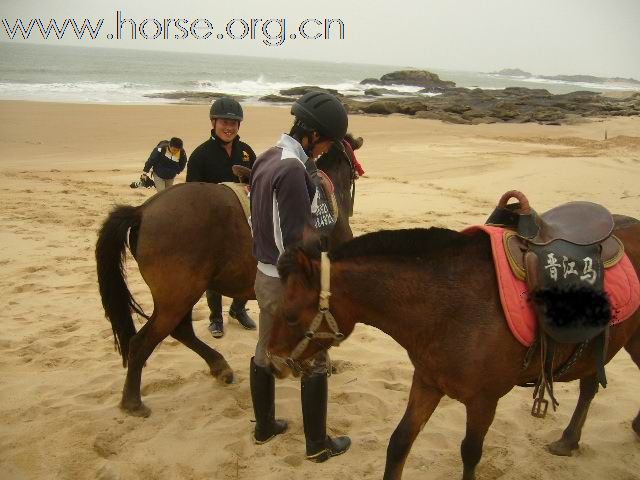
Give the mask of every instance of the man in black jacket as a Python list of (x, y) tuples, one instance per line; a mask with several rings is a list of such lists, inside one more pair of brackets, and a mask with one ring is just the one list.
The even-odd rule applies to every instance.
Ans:
[[(243, 111), (241, 105), (233, 99), (228, 97), (221, 97), (212, 104), (210, 111), (210, 119), (212, 127), (210, 138), (196, 148), (189, 157), (186, 182), (207, 182), (211, 183), (232, 182), (239, 181), (232, 171), (232, 165), (240, 165), (251, 168), (256, 157), (254, 152), (250, 146), (240, 140), (238, 133), (243, 116)], [(211, 290), (207, 290), (206, 295), (210, 311), (210, 321), (209, 330), (214, 338), (220, 338), (224, 336), (224, 329), (222, 313), (222, 299), (220, 294)], [(246, 301), (234, 299), (229, 310), (229, 315), (237, 320), (244, 329), (256, 330), (256, 324), (247, 313), (246, 306)]]
[(156, 189), (159, 192), (173, 185), (176, 176), (183, 171), (187, 162), (187, 157), (183, 146), (183, 142), (180, 138), (174, 137), (168, 142), (165, 140), (161, 141), (151, 153), (143, 168), (143, 177), (148, 176), (150, 170), (154, 170), (152, 174)]

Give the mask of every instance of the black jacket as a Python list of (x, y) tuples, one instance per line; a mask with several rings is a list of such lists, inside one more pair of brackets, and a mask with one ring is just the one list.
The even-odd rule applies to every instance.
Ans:
[(212, 129), (212, 136), (206, 141), (197, 147), (190, 156), (188, 160), (186, 182), (206, 182), (210, 183), (233, 182), (237, 182), (238, 178), (233, 174), (231, 166), (235, 165), (240, 165), (251, 168), (256, 158), (255, 154), (251, 147), (237, 138), (233, 140), (231, 157), (228, 155), (223, 143), (217, 138)]
[(159, 143), (157, 147), (152, 151), (144, 166), (143, 171), (148, 173), (153, 168), (154, 175), (166, 180), (173, 179), (177, 175), (183, 171), (187, 162), (187, 157), (184, 149), (181, 149), (179, 160), (173, 160), (167, 157), (166, 154), (169, 143), (165, 141)]

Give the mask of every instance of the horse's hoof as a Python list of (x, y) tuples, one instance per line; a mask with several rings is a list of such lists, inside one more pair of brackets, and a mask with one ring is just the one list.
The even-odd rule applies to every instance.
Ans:
[(570, 443), (566, 441), (562, 440), (558, 440), (558, 441), (550, 443), (548, 447), (549, 452), (557, 456), (572, 456), (574, 450), (578, 449), (578, 443)]
[(150, 416), (151, 410), (145, 405), (141, 402), (135, 406), (131, 406), (127, 405), (123, 402), (120, 407), (126, 414), (137, 417), (146, 418)]
[(639, 438), (640, 440), (640, 415), (638, 415), (632, 424), (632, 427), (636, 434)]
[(228, 367), (218, 372), (212, 370), (211, 372), (218, 382), (224, 385), (232, 384), (234, 381), (234, 372)]

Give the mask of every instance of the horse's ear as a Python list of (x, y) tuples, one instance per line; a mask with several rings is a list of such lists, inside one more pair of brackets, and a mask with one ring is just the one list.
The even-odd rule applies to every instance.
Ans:
[(314, 271), (312, 262), (310, 258), (305, 253), (302, 248), (297, 248), (295, 253), (296, 257), (296, 262), (298, 266), (307, 279), (311, 280), (313, 277)]
[(345, 139), (349, 144), (354, 151), (357, 150), (363, 146), (364, 140), (361, 136), (356, 138), (351, 133), (347, 133), (345, 137)]
[(313, 280), (314, 271), (314, 267), (311, 259), (303, 247), (293, 247), (288, 249), (280, 258), (278, 262), (278, 272), (283, 282), (286, 282), (290, 275), (296, 273), (301, 273), (309, 281)]

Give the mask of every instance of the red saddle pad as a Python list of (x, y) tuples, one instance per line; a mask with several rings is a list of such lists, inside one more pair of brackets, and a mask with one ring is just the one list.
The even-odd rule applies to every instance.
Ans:
[[(529, 294), (526, 283), (515, 276), (508, 261), (503, 242), (504, 228), (485, 225), (468, 227), (461, 233), (473, 233), (479, 230), (488, 234), (491, 240), (492, 251), (499, 287), (500, 297), (506, 319), (511, 330), (518, 341), (526, 346), (531, 346), (537, 335), (537, 323), (533, 309), (528, 300)], [(626, 253), (623, 258), (614, 266), (606, 269), (604, 280), (605, 290), (610, 299), (613, 313), (611, 325), (615, 325), (629, 318), (640, 307), (640, 282), (633, 266)]]

